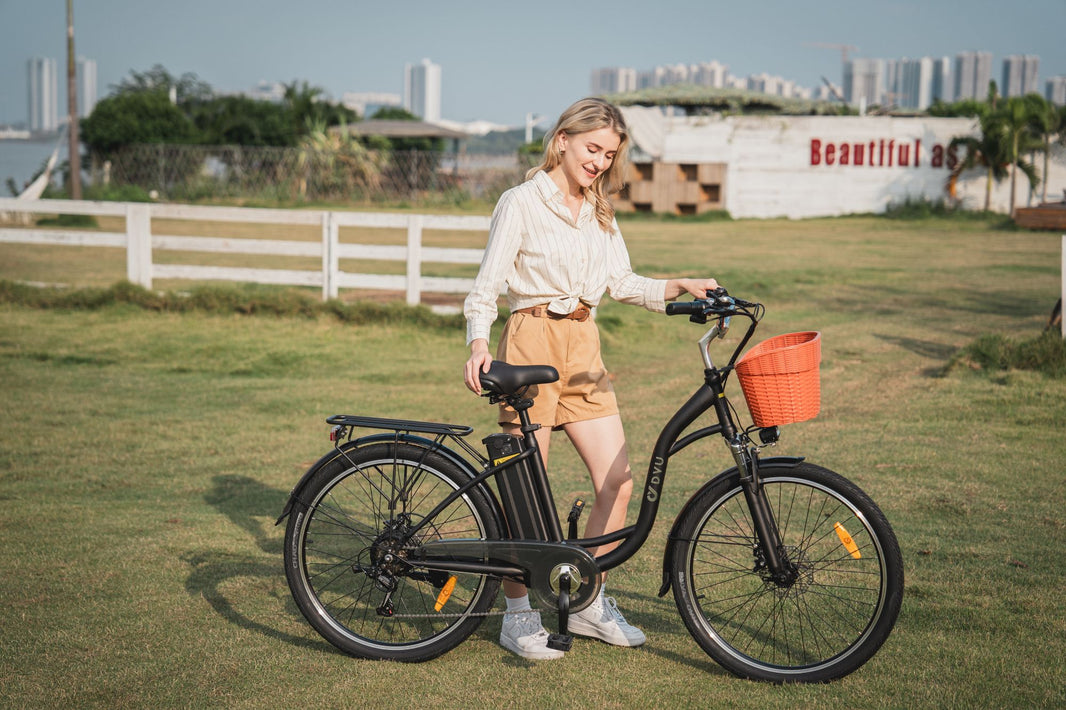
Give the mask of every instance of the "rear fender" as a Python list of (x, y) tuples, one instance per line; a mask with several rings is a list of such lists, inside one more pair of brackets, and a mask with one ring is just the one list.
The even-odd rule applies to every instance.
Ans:
[[(380, 433), (366, 436), (347, 442), (332, 450), (321, 458), (306, 471), (291, 492), (281, 514), (274, 525), (279, 525), (290, 513), (295, 502), (299, 501), (308, 504), (301, 497), (303, 490), (314, 475), (321, 467), (346, 452), (372, 444), (397, 442), (409, 444), (426, 449), (444, 457), (457, 466), (472, 479), (479, 474), (472, 464), (454, 451), (427, 438), (408, 434)], [(495, 495), (486, 495), (492, 503), (499, 523), (502, 519)]]
[[(716, 485), (721, 480), (738, 474), (738, 468), (735, 466), (722, 472), (706, 483), (692, 495), (676, 517), (670, 532), (664, 554), (662, 578), (663, 582), (658, 594), (661, 598), (667, 593), (671, 586), (670, 572), (672, 568), (676, 542), (681, 521), (685, 519), (687, 513), (704, 491)], [(770, 466), (795, 467), (805, 460), (804, 457), (772, 457), (758, 460), (760, 468)]]

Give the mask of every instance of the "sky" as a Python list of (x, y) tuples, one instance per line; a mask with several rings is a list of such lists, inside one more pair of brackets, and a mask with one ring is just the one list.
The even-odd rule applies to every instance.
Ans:
[[(738, 77), (766, 72), (814, 88), (823, 76), (839, 85), (843, 77), (839, 50), (813, 47), (814, 42), (857, 46), (851, 57), (886, 58), (953, 56), (960, 51), (987, 51), (993, 53), (993, 78), (999, 81), (1002, 59), (1011, 54), (1039, 55), (1040, 92), (1050, 76), (1066, 75), (1066, 0), (805, 0), (613, 0), (601, 3), (547, 0), (535, 3), (461, 0), (302, 0), (74, 0), (75, 53), (96, 60), (100, 99), (133, 71), (145, 71), (158, 64), (176, 76), (191, 72), (220, 92), (248, 90), (261, 81), (307, 81), (339, 101), (345, 91), (402, 93), (404, 65), (427, 58), (442, 67), (442, 118), (457, 121), (484, 120), (511, 126), (523, 125), (528, 112), (553, 120), (567, 105), (588, 94), (592, 69), (622, 65), (645, 71), (659, 65), (718, 60)], [(0, 124), (27, 121), (26, 61), (33, 56), (54, 57), (66, 77), (66, 2), (62, 0), (0, 0)], [(66, 80), (60, 85), (60, 108), (65, 107)]]

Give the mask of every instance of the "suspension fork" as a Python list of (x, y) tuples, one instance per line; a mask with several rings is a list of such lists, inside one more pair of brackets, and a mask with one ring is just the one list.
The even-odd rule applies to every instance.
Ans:
[(740, 482), (752, 519), (760, 552), (775, 582), (782, 585), (789, 585), (796, 580), (796, 568), (787, 558), (777, 524), (759, 476), (758, 451), (754, 446), (748, 448), (741, 436), (737, 434), (730, 440), (730, 448), (740, 473)]

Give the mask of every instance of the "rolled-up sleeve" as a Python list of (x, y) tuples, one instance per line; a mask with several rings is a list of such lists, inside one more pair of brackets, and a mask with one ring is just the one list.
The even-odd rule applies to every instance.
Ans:
[(667, 281), (663, 279), (657, 279), (641, 276), (633, 272), (627, 248), (615, 222), (615, 233), (609, 237), (606, 251), (607, 263), (607, 289), (612, 299), (624, 303), (643, 307), (651, 311), (660, 313), (665, 312), (665, 292)]
[(505, 283), (513, 276), (518, 252), (521, 246), (524, 228), (521, 216), (521, 210), (515, 202), (513, 191), (503, 194), (494, 211), (490, 224), (488, 241), (479, 270), (472, 289), (464, 302), (464, 313), (467, 323), (467, 344), (478, 338), (489, 339), (491, 327), (498, 315), (497, 301)]

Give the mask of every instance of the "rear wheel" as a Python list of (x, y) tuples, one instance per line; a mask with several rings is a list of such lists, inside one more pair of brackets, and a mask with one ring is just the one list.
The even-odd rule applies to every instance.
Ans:
[(285, 572), (295, 602), (312, 626), (328, 641), (349, 654), (366, 658), (420, 661), (433, 658), (455, 647), (476, 629), (495, 600), (500, 580), (474, 573), (424, 570), (406, 563), (409, 550), (431, 540), (455, 538), (498, 538), (496, 515), (481, 489), (474, 488), (456, 499), (413, 536), (408, 531), (470, 477), (454, 463), (421, 447), (403, 443), (383, 443), (348, 449), (320, 466), (300, 495), (289, 516), (285, 545)]
[(687, 627), (700, 646), (725, 668), (742, 677), (779, 682), (825, 682), (852, 672), (872, 657), (889, 635), (899, 613), (903, 588), (903, 566), (898, 544), (890, 526), (878, 507), (857, 486), (831, 471), (806, 463), (794, 467), (767, 465), (759, 470), (765, 494), (778, 525), (785, 554), (795, 572), (787, 583), (772, 578), (759, 549), (738, 473), (720, 478), (701, 493), (680, 522), (671, 573), (675, 600)]

